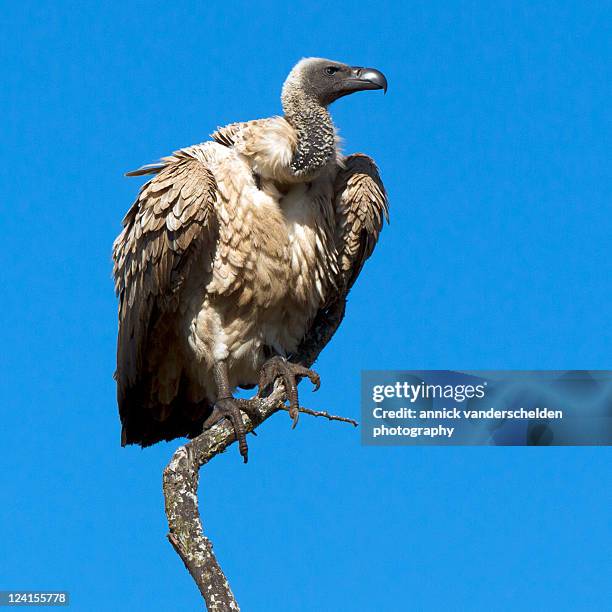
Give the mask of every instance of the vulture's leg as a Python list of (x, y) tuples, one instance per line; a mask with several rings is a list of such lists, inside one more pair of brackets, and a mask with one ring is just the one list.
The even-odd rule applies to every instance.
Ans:
[(299, 414), (299, 405), (297, 389), (297, 385), (301, 377), (308, 377), (315, 387), (315, 392), (320, 386), (320, 378), (317, 373), (299, 364), (289, 362), (286, 358), (279, 356), (274, 356), (264, 363), (260, 371), (259, 388), (258, 396), (262, 394), (265, 388), (272, 384), (278, 377), (282, 380), (289, 403), (289, 412), (290, 416), (293, 420), (293, 429), (297, 425)]
[(212, 413), (206, 420), (203, 425), (203, 429), (206, 430), (223, 418), (227, 418), (232, 424), (239, 446), (240, 453), (246, 464), (248, 460), (248, 447), (241, 412), (241, 410), (248, 414), (251, 419), (256, 421), (258, 417), (254, 406), (252, 406), (250, 400), (244, 400), (233, 397), (229, 383), (229, 379), (227, 365), (223, 360), (216, 363), (213, 369), (214, 376), (217, 389), (217, 399), (214, 405)]

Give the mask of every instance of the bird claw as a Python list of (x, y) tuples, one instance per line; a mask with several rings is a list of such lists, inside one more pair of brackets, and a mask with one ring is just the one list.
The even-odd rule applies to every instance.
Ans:
[(244, 400), (231, 397), (218, 399), (214, 406), (211, 414), (204, 423), (203, 430), (207, 430), (224, 418), (228, 419), (232, 425), (237, 440), (239, 445), (239, 450), (244, 462), (248, 463), (248, 445), (246, 439), (246, 434), (242, 418), (241, 411), (246, 413), (253, 422), (257, 422), (259, 418), (256, 407), (251, 404), (251, 400)]
[(300, 377), (306, 377), (311, 381), (314, 386), (313, 391), (317, 391), (320, 387), (320, 377), (316, 372), (299, 364), (293, 363), (280, 356), (274, 356), (264, 363), (260, 371), (258, 397), (261, 397), (266, 388), (280, 378), (283, 383), (289, 404), (289, 414), (293, 421), (292, 429), (296, 427), (299, 419), (299, 403), (297, 390), (297, 386)]

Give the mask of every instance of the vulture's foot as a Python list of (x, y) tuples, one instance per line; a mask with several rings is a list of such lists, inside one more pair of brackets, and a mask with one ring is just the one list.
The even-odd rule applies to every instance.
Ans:
[(203, 425), (203, 430), (207, 430), (224, 418), (228, 419), (232, 424), (239, 447), (240, 454), (243, 457), (244, 463), (248, 463), (248, 447), (241, 410), (247, 414), (251, 420), (257, 423), (259, 419), (258, 406), (258, 399), (250, 400), (238, 399), (233, 397), (219, 398), (214, 405), (212, 413), (206, 420)]
[(289, 414), (293, 421), (293, 429), (296, 426), (299, 418), (299, 405), (297, 389), (297, 385), (301, 377), (308, 377), (315, 387), (314, 392), (320, 387), (320, 378), (317, 373), (299, 364), (293, 363), (280, 356), (274, 356), (264, 363), (260, 371), (259, 386), (258, 396), (261, 396), (265, 388), (272, 384), (278, 377), (282, 380), (289, 403)]

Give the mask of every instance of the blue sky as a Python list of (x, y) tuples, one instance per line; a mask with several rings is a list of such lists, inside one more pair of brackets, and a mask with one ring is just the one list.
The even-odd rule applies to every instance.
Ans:
[[(0, 524), (0, 589), (67, 589), (76, 610), (198, 610), (199, 595), (167, 540), (160, 475), (178, 442), (147, 449), (121, 448), (113, 379), (117, 309), (110, 276), (110, 246), (140, 182), (121, 173), (205, 138), (217, 125), (277, 114), (281, 81), (301, 56), (317, 55), (382, 69), (390, 80), (387, 97), (374, 92), (344, 98), (332, 108), (348, 152), (364, 151), (376, 158), (389, 193), (392, 221), (352, 293), (345, 322), (317, 364), (324, 383), (316, 396), (302, 390), (305, 405), (358, 417), (361, 369), (611, 368), (610, 296), (612, 291), (610, 188), (610, 3), (577, 2), (379, 2), (375, 4), (133, 2), (79, 3), (41, 1), (3, 4), (0, 173), (3, 206), (1, 264), (4, 288), (1, 333), (2, 452)], [(243, 610), (586, 610), (606, 607), (611, 599), (611, 456), (609, 448), (365, 448), (352, 427), (304, 418), (293, 432), (287, 415), (278, 414), (260, 428), (246, 468), (234, 447), (202, 471), (201, 502), (205, 524)]]

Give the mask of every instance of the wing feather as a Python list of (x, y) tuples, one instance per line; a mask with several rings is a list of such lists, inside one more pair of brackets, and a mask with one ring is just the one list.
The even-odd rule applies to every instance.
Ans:
[(365, 262), (373, 252), (383, 225), (383, 217), (389, 222), (387, 196), (376, 165), (370, 157), (362, 154), (355, 154), (345, 158), (345, 166), (338, 174), (336, 182), (336, 216), (337, 220), (336, 245), (338, 250), (341, 281), (338, 285), (348, 292), (354, 283)]
[(213, 250), (216, 227), (215, 209), (217, 196), (217, 186), (213, 175), (201, 154), (196, 157), (187, 150), (182, 150), (156, 164), (151, 164), (128, 174), (132, 176), (155, 174), (141, 189), (135, 202), (124, 218), (123, 230), (114, 243), (113, 250), (115, 288), (119, 299), (119, 328), (116, 375), (120, 408), (127, 389), (137, 384), (151, 328), (159, 314), (176, 309), (178, 293), (198, 253), (205, 249)]

